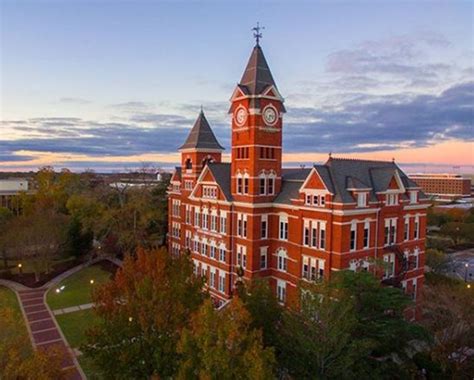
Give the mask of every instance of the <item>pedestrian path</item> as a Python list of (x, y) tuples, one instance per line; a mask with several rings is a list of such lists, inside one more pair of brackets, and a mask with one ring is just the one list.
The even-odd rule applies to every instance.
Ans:
[(94, 305), (94, 303), (86, 303), (88, 304), (84, 304), (70, 307), (59, 309), (53, 310), (53, 314), (56, 315), (61, 315), (79, 311), (84, 310), (91, 309)]
[(81, 380), (85, 378), (75, 357), (74, 353), (69, 347), (50, 310), (45, 301), (45, 294), (48, 289), (42, 288), (32, 290), (20, 290), (17, 292), (21, 308), (26, 321), (31, 340), (37, 349), (42, 350), (55, 349), (63, 355), (62, 368), (67, 374), (66, 378), (69, 380)]

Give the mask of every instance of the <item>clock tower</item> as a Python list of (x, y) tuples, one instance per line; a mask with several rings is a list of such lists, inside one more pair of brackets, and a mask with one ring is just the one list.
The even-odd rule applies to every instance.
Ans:
[(232, 183), (231, 187), (233, 198), (237, 201), (243, 202), (260, 203), (271, 202), (279, 192), (281, 187), (282, 155), (282, 117), (285, 112), (284, 101), (277, 88), (259, 42), (261, 35), (258, 29), (255, 35), (257, 42), (253, 49), (244, 73), (231, 98), (231, 106), (229, 112), (232, 116), (232, 140), (231, 163)]

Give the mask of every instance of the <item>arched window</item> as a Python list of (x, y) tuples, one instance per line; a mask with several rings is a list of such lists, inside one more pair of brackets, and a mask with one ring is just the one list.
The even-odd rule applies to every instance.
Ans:
[(185, 162), (185, 169), (187, 170), (191, 170), (192, 168), (192, 162), (190, 158), (188, 158)]
[(287, 266), (288, 256), (286, 250), (282, 248), (280, 248), (277, 252), (278, 261), (277, 264), (277, 269), (284, 272), (287, 272)]
[(264, 171), (262, 171), (259, 176), (259, 195), (265, 195), (267, 192), (267, 188), (266, 190), (267, 184), (267, 177)]
[(275, 189), (276, 173), (273, 171), (271, 171), (269, 175), (267, 177), (267, 194), (270, 195), (274, 195), (275, 193)]

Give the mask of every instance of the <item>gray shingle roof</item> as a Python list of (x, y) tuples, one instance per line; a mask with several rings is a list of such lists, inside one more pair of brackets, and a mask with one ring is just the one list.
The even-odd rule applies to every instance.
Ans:
[(225, 197), (228, 201), (232, 200), (231, 187), (231, 163), (209, 163), (207, 165), (210, 171), (223, 192)]
[(215, 149), (224, 150), (224, 148), (220, 145), (215, 136), (205, 116), (203, 111), (201, 111), (185, 142), (179, 149)]
[(306, 179), (309, 174), (311, 170), (311, 168), (286, 168), (282, 169), (282, 174), (283, 180), (296, 180), (303, 181)]
[(277, 196), (274, 201), (275, 203), (286, 204), (291, 204), (291, 200), (299, 198), (299, 191), (304, 181), (284, 180), (283, 179), (280, 193)]
[(245, 87), (249, 94), (256, 95), (261, 93), (270, 86), (276, 86), (272, 75), (260, 45), (256, 45), (253, 49), (247, 65), (240, 82), (239, 81), (240, 88)]

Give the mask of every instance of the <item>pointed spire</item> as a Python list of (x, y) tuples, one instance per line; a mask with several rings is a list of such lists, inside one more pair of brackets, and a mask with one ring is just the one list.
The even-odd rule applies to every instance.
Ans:
[(270, 70), (262, 50), (258, 43), (253, 49), (246, 68), (239, 84), (240, 86), (244, 86), (249, 94), (254, 95), (261, 94), (264, 90), (270, 86), (276, 86)]
[(187, 149), (203, 149), (224, 150), (224, 148), (220, 145), (215, 136), (204, 114), (202, 106), (199, 115), (194, 124), (184, 144), (179, 148), (180, 150)]

